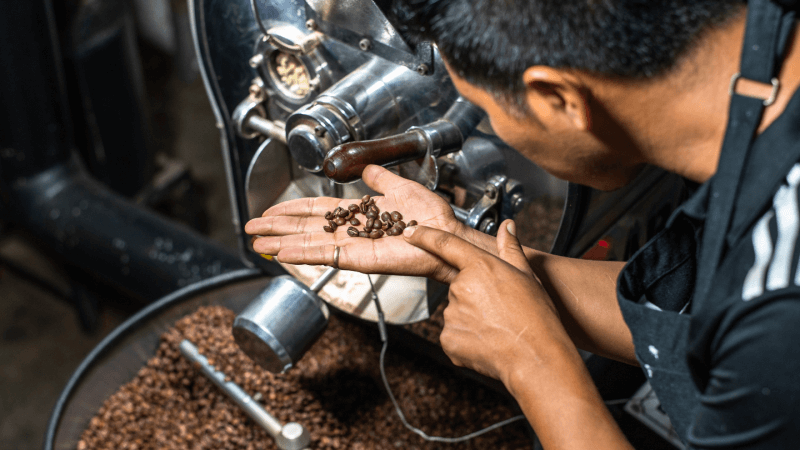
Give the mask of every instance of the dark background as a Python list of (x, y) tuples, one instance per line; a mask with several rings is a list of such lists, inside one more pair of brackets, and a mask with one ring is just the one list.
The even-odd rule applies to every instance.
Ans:
[[(30, 449), (41, 448), (47, 422), (56, 400), (67, 380), (83, 358), (104, 336), (143, 304), (97, 286), (94, 294), (99, 300), (99, 315), (96, 329), (89, 331), (83, 329), (72, 301), (57, 292), (69, 292), (71, 274), (43, 248), (32, 245), (22, 229), (0, 222), (0, 363), (0, 449)], [(177, 20), (186, 2), (146, 1), (133, 2), (138, 23), (147, 19), (147, 11), (141, 14), (140, 9), (160, 4), (172, 9), (173, 46), (169, 48), (156, 39), (147, 39), (148, 29), (137, 26), (137, 42), (143, 70), (147, 110), (150, 116), (155, 161), (179, 161), (187, 165), (192, 179), (182, 196), (197, 203), (188, 219), (184, 202), (163, 202), (160, 211), (187, 224), (231, 248), (237, 246), (232, 224), (218, 131), (201, 79), (196, 71), (188, 28)], [(151, 22), (156, 28), (164, 25)]]

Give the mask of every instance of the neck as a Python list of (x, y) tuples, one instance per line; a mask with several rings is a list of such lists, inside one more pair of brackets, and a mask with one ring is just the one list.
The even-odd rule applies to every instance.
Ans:
[[(744, 12), (725, 24), (707, 32), (693, 50), (668, 74), (647, 82), (615, 81), (600, 81), (592, 92), (605, 103), (630, 140), (627, 144), (636, 150), (643, 161), (676, 173), (697, 182), (706, 182), (716, 171), (728, 119), (730, 97), (728, 91), (732, 76), (739, 71), (746, 16)], [(781, 85), (776, 102), (765, 109), (759, 132), (767, 128), (782, 112), (800, 82), (800, 43), (796, 34), (791, 37), (779, 78)]]

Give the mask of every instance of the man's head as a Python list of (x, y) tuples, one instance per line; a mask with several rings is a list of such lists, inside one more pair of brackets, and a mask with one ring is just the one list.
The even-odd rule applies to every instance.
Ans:
[(558, 176), (603, 188), (617, 188), (635, 173), (630, 156), (624, 154), (625, 137), (618, 134), (605, 106), (593, 100), (592, 88), (585, 83), (586, 78), (621, 83), (645, 83), (668, 74), (706, 30), (724, 22), (742, 8), (744, 2), (737, 0), (393, 0), (393, 21), (407, 38), (432, 41), (437, 44), (461, 93), (488, 111), (498, 135), (535, 162)]

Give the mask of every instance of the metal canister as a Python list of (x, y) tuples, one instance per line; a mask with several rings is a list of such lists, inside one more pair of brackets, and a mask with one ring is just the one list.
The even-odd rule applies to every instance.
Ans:
[(318, 338), (327, 326), (329, 313), (328, 308), (315, 292), (318, 288), (314, 291), (291, 276), (281, 276), (273, 279), (269, 284), (233, 322), (233, 335), (240, 348), (259, 365), (272, 372), (279, 373), (289, 369), (297, 362)]

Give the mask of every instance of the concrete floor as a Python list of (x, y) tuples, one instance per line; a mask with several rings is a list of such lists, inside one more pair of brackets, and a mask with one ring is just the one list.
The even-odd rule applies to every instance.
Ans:
[[(97, 330), (90, 335), (82, 331), (75, 309), (65, 298), (55, 295), (5, 267), (0, 272), (0, 360), (4, 361), (0, 369), (0, 449), (28, 449), (41, 448), (47, 421), (57, 398), (72, 372), (83, 358), (102, 338), (124, 319), (126, 313), (107, 306), (103, 308)], [(53, 265), (40, 252), (17, 237), (5, 235), (3, 239), (2, 254), (31, 268), (33, 272), (56, 285), (69, 286), (59, 267)]]

